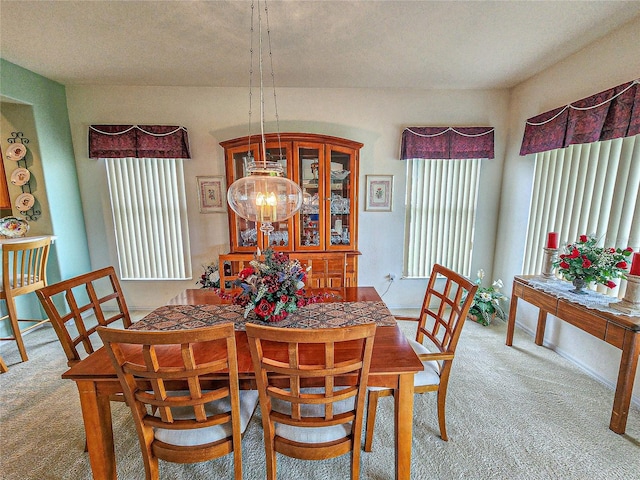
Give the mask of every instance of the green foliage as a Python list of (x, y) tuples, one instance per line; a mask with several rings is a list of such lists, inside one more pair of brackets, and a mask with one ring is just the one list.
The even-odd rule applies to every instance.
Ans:
[(482, 283), (484, 276), (484, 272), (481, 268), (478, 272), (478, 276), (475, 282), (478, 286), (472, 305), (469, 311), (469, 316), (475, 321), (486, 326), (490, 324), (492, 319), (496, 317), (504, 321), (507, 315), (502, 303), (508, 298), (499, 290), (504, 286), (502, 280), (499, 279), (493, 282), (490, 287), (483, 287)]

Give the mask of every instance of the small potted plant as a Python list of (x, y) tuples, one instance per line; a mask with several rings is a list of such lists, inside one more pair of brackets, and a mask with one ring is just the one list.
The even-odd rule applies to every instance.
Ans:
[(483, 287), (482, 284), (485, 274), (484, 270), (480, 269), (477, 273), (477, 278), (475, 282), (478, 286), (474, 298), (472, 305), (469, 311), (468, 318), (487, 327), (495, 317), (504, 321), (507, 316), (502, 303), (507, 297), (499, 290), (504, 286), (501, 279), (495, 280), (490, 287)]

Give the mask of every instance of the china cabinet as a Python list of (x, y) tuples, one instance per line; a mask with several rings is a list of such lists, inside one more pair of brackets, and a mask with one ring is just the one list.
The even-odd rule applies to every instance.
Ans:
[(260, 223), (245, 220), (229, 210), (230, 254), (254, 253), (257, 247), (263, 250), (269, 247), (290, 253), (304, 261), (304, 253), (311, 257), (318, 253), (324, 253), (326, 257), (345, 262), (344, 285), (355, 286), (357, 282), (357, 256), (361, 253), (357, 251), (358, 215), (358, 173), (359, 151), (363, 144), (345, 139), (323, 135), (300, 133), (266, 134), (264, 150), (259, 136), (243, 137), (219, 143), (225, 149), (226, 182), (229, 186), (236, 180), (247, 175), (247, 167), (251, 161), (269, 161), (281, 163), (286, 177), (300, 184), (303, 194), (303, 203), (299, 212), (292, 218), (285, 221), (273, 223), (274, 231), (268, 236), (260, 232)]

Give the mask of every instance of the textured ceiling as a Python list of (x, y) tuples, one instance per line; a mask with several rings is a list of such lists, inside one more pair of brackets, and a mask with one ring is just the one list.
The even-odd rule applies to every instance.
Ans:
[[(428, 88), (475, 89), (511, 87), (576, 52), (640, 14), (640, 1), (326, 1), (272, 0), (267, 3), (276, 87)], [(66, 85), (247, 86), (249, 79), (251, 0), (221, 1), (170, 0), (166, 1), (36, 1), (0, 0), (0, 55), (4, 59)], [(268, 57), (264, 59), (265, 78), (270, 80), (271, 65)], [(264, 24), (264, 0), (260, 4)], [(257, 37), (253, 44), (257, 56)]]

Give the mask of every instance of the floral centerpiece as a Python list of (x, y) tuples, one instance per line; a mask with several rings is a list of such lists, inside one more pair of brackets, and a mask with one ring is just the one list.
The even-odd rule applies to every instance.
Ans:
[(244, 317), (247, 318), (252, 313), (263, 321), (274, 322), (281, 321), (289, 314), (301, 307), (321, 300), (324, 296), (307, 296), (304, 289), (308, 269), (303, 268), (299, 261), (290, 259), (286, 253), (276, 252), (268, 248), (264, 253), (264, 260), (260, 260), (260, 252), (259, 249), (254, 259), (250, 262), (250, 266), (243, 269), (234, 282), (234, 286), (240, 287), (242, 291), (234, 294), (227, 294), (218, 290), (219, 295), (224, 298), (230, 298), (233, 304), (244, 306)]
[(208, 265), (204, 266), (204, 272), (196, 284), (201, 285), (201, 288), (220, 288), (220, 274), (218, 264), (214, 262)]
[(614, 289), (617, 285), (613, 280), (619, 278), (626, 278), (626, 271), (629, 265), (627, 260), (634, 250), (630, 246), (625, 249), (608, 247), (597, 247), (598, 241), (593, 235), (580, 235), (578, 240), (563, 247), (563, 251), (554, 263), (562, 277), (569, 281), (573, 282), (577, 292), (590, 283), (594, 282)]
[(475, 282), (478, 286), (468, 316), (473, 320), (483, 325), (488, 326), (493, 318), (497, 317), (504, 321), (506, 318), (506, 313), (501, 302), (507, 298), (500, 290), (504, 286), (501, 279), (495, 280), (490, 287), (483, 287), (482, 284), (485, 274), (484, 270), (480, 269), (477, 273), (477, 278)]

